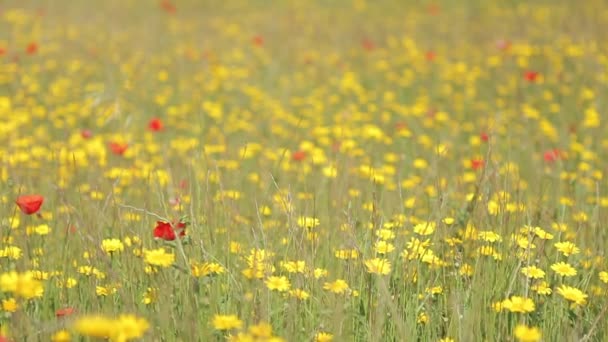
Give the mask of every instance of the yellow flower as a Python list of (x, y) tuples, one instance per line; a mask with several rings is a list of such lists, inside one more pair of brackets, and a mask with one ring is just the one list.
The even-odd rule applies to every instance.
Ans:
[(77, 320), (74, 325), (74, 328), (79, 334), (90, 337), (102, 338), (106, 338), (110, 337), (115, 330), (116, 321), (102, 316), (95, 315), (97, 316), (89, 316), (83, 317)]
[(535, 342), (540, 341), (542, 336), (540, 330), (536, 327), (529, 327), (525, 325), (518, 325), (514, 331), (515, 336), (519, 342)]
[(304, 273), (306, 269), (306, 265), (305, 261), (290, 261), (286, 262), (281, 262), (281, 267), (290, 273)]
[(349, 290), (349, 286), (345, 281), (341, 279), (337, 279), (336, 281), (332, 282), (326, 282), (323, 287), (324, 289), (334, 293), (341, 294), (345, 293)]
[(557, 288), (557, 292), (566, 299), (574, 304), (578, 305), (582, 305), (586, 304), (587, 295), (577, 288), (572, 287), (563, 285)]
[(573, 243), (568, 241), (563, 241), (565, 242), (559, 242), (554, 244), (557, 250), (561, 252), (564, 256), (568, 256), (580, 253), (580, 249), (574, 244)]
[(559, 275), (562, 276), (568, 277), (575, 276), (577, 273), (576, 269), (569, 264), (564, 262), (560, 262), (552, 265), (551, 264), (551, 269)]
[(148, 287), (144, 294), (143, 293), (142, 303), (148, 305), (153, 303), (157, 301), (159, 291), (158, 288), (154, 288)]
[(602, 282), (607, 283), (608, 283), (608, 272), (604, 271), (603, 271), (599, 273), (599, 277)]
[(172, 253), (167, 253), (162, 247), (158, 249), (150, 250), (144, 250), (144, 259), (147, 264), (154, 266), (166, 267), (170, 267), (174, 263), (175, 259), (175, 255)]
[(333, 335), (329, 333), (325, 332), (318, 332), (315, 336), (314, 341), (317, 342), (329, 342), (333, 341)]
[(527, 313), (535, 311), (535, 305), (532, 299), (518, 296), (512, 296), (511, 298), (507, 299), (502, 302), (502, 308), (511, 311), (509, 312), (523, 313)]
[(8, 258), (13, 260), (17, 260), (21, 258), (22, 254), (22, 250), (18, 247), (14, 246), (6, 246), (6, 247), (0, 250), (0, 257), (4, 258)]
[(277, 291), (282, 292), (288, 291), (291, 285), (289, 280), (284, 276), (279, 277), (277, 276), (271, 276), (265, 282), (268, 288), (268, 289)]
[(530, 267), (525, 267), (521, 269), (522, 274), (529, 278), (536, 279), (540, 279), (544, 277), (545, 276), (545, 272), (539, 268), (535, 266), (528, 266)]
[(472, 266), (468, 264), (463, 264), (459, 269), (459, 274), (462, 276), (472, 276), (474, 272), (474, 270)]
[(41, 297), (44, 292), (43, 284), (39, 280), (35, 279), (32, 272), (28, 272), (21, 274), (14, 272), (4, 273), (0, 276), (0, 289), (5, 292), (11, 292), (20, 297), (28, 299), (36, 297)]
[(15, 299), (13, 298), (10, 298), (2, 300), (2, 309), (7, 312), (11, 312), (10, 313), (14, 312), (18, 309), (18, 305)]
[(415, 225), (413, 229), (415, 233), (425, 236), (433, 234), (436, 228), (436, 226), (435, 222), (423, 222), (416, 225)]
[(539, 227), (535, 227), (533, 231), (535, 235), (541, 239), (545, 240), (549, 240), (553, 239), (554, 236), (546, 231)]
[(375, 250), (378, 254), (386, 254), (392, 252), (395, 248), (393, 244), (389, 242), (382, 240), (376, 242), (375, 247), (374, 246)]
[(365, 263), (366, 268), (369, 273), (384, 275), (390, 274), (391, 270), (391, 263), (387, 259), (375, 258), (374, 259), (366, 260)]
[(59, 330), (51, 337), (51, 341), (54, 342), (69, 342), (71, 341), (71, 337), (69, 332), (65, 330)]
[(104, 239), (101, 246), (102, 250), (108, 254), (114, 253), (116, 252), (120, 252), (124, 250), (124, 244), (118, 239)]
[(310, 296), (311, 295), (307, 292), (301, 289), (295, 289), (289, 291), (289, 295), (297, 299), (302, 300), (307, 300)]
[(111, 336), (113, 341), (127, 341), (133, 339), (141, 338), (148, 329), (149, 327), (149, 323), (145, 319), (136, 317), (136, 316), (129, 314), (123, 314), (118, 317), (115, 321), (113, 334)]
[(203, 277), (211, 275), (220, 274), (225, 272), (224, 267), (217, 263), (209, 263), (205, 262), (201, 263), (196, 263), (192, 262), (191, 265), (191, 272), (194, 277)]
[(298, 218), (297, 223), (299, 227), (306, 228), (313, 228), (319, 225), (320, 223), (319, 219), (318, 218), (302, 216)]
[(492, 231), (480, 231), (478, 235), (479, 239), (489, 242), (498, 242), (502, 240), (502, 237), (498, 234)]
[(547, 282), (543, 281), (533, 285), (531, 288), (533, 290), (537, 293), (541, 295), (549, 295), (552, 293), (552, 289), (549, 286)]
[(243, 322), (235, 315), (214, 315), (212, 322), (214, 329), (223, 331), (227, 330), (238, 329), (242, 327)]
[(328, 271), (325, 269), (317, 268), (313, 271), (313, 275), (315, 279), (319, 279), (328, 275)]
[(254, 325), (253, 325), (248, 328), (249, 333), (253, 336), (257, 338), (264, 339), (268, 339), (272, 337), (272, 327), (270, 324), (265, 322), (261, 322), (261, 323)]
[(417, 323), (421, 324), (425, 324), (428, 323), (429, 319), (429, 315), (424, 312), (422, 312), (418, 315), (417, 322)]

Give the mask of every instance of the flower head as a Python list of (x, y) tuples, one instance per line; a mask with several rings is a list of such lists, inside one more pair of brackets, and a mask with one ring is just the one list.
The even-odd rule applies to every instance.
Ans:
[(542, 336), (540, 330), (536, 327), (529, 327), (525, 325), (518, 325), (514, 330), (515, 336), (519, 342), (535, 342), (540, 341)]
[(162, 221), (158, 221), (156, 226), (153, 231), (154, 237), (168, 241), (173, 241), (176, 237), (176, 230), (179, 236), (181, 237), (185, 236), (186, 232), (185, 227), (186, 229), (186, 224), (182, 222), (177, 223), (174, 228), (174, 224)]
[(222, 331), (236, 329), (241, 328), (243, 323), (236, 315), (214, 315), (212, 322), (214, 329)]
[(557, 292), (563, 297), (574, 305), (582, 305), (586, 304), (586, 302), (588, 295), (584, 293), (578, 288), (563, 285), (557, 288)]
[(175, 259), (175, 255), (172, 253), (168, 253), (162, 248), (152, 250), (144, 250), (144, 259), (146, 263), (153, 266), (168, 267), (174, 263)]
[(33, 214), (39, 211), (40, 208), (44, 201), (44, 197), (40, 195), (22, 195), (17, 198), (16, 203), (24, 214), (29, 215)]

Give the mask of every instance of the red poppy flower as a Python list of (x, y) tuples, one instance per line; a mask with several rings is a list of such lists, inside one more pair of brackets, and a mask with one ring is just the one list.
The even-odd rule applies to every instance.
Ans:
[(186, 179), (182, 179), (179, 183), (179, 187), (181, 190), (185, 190), (188, 186), (188, 181)]
[(429, 51), (427, 52), (426, 52), (425, 56), (426, 60), (431, 61), (435, 60), (436, 56), (436, 53), (433, 51)]
[(508, 40), (501, 39), (496, 42), (496, 47), (500, 50), (506, 51), (507, 50), (510, 48), (511, 44)]
[(40, 195), (22, 195), (17, 198), (16, 203), (22, 212), (27, 215), (30, 215), (38, 212), (44, 200), (44, 197)]
[(176, 12), (176, 6), (168, 0), (162, 0), (160, 4), (161, 8), (166, 12), (170, 14), (172, 14)]
[(83, 129), (81, 132), (81, 137), (85, 139), (88, 139), (92, 137), (92, 131), (88, 129)]
[(485, 164), (483, 159), (472, 159), (471, 161), (471, 165), (472, 169), (477, 170), (483, 167), (484, 165)]
[(558, 160), (559, 159), (561, 159), (562, 155), (560, 150), (556, 148), (544, 152), (544, 153), (543, 157), (545, 161), (545, 162), (552, 163)]
[(531, 83), (537, 81), (538, 78), (540, 74), (539, 73), (539, 72), (529, 70), (524, 73), (524, 79)]
[(6, 54), (7, 50), (5, 48), (1, 48), (0, 46), (0, 56), (2, 56)]
[(117, 155), (123, 155), (127, 149), (128, 148), (128, 144), (124, 143), (112, 142), (110, 142), (108, 146), (113, 153)]
[(176, 236), (176, 232), (177, 230), (180, 237), (185, 236), (185, 232), (186, 224), (182, 222), (178, 223), (176, 228), (173, 227), (173, 224), (167, 222), (161, 221), (157, 221), (157, 224), (153, 231), (153, 235), (155, 238), (159, 238), (167, 241), (171, 241), (175, 240)]
[(36, 53), (38, 49), (38, 45), (34, 42), (32, 42), (28, 44), (26, 48), (26, 52), (31, 55)]
[(482, 141), (487, 142), (489, 140), (489, 136), (486, 132), (482, 132), (481, 134), (480, 132), (480, 137)]
[(74, 313), (75, 311), (76, 310), (72, 307), (67, 307), (60, 309), (56, 310), (56, 317), (59, 317), (57, 318), (68, 316)]
[(300, 151), (295, 151), (292, 155), (292, 159), (295, 161), (301, 161), (305, 159), (307, 155), (305, 151), (304, 151), (298, 150)]
[(163, 129), (163, 125), (162, 121), (158, 118), (153, 118), (149, 121), (148, 126), (148, 128), (152, 131), (157, 132), (162, 130)]
[(254, 45), (259, 46), (263, 46), (264, 44), (264, 40), (263, 36), (259, 35), (257, 35), (253, 37), (252, 41)]
[(367, 51), (371, 51), (375, 49), (376, 48), (376, 44), (371, 40), (367, 38), (362, 40), (362, 47)]

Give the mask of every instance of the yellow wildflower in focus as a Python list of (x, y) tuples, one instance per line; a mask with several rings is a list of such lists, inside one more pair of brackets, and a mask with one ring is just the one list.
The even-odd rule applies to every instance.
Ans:
[(532, 299), (518, 296), (512, 296), (511, 298), (507, 299), (502, 302), (502, 308), (503, 308), (511, 312), (522, 313), (527, 313), (535, 311), (535, 305)]
[(111, 254), (116, 252), (120, 252), (124, 250), (124, 245), (122, 241), (118, 239), (104, 239), (102, 242), (101, 246), (102, 250), (108, 254)]
[(243, 323), (236, 315), (215, 315), (212, 320), (212, 324), (214, 329), (222, 331), (230, 330), (234, 329), (238, 329), (242, 327)]
[(573, 305), (585, 305), (587, 300), (588, 295), (584, 293), (578, 288), (563, 285), (557, 288), (557, 293), (558, 293), (567, 300), (573, 303)]
[(542, 336), (540, 330), (536, 327), (529, 327), (525, 325), (519, 325), (515, 328), (514, 332), (516, 339), (520, 342), (535, 342), (540, 341)]
[(555, 263), (551, 265), (551, 269), (556, 273), (561, 276), (568, 277), (575, 276), (577, 273), (576, 269), (569, 264), (564, 262), (558, 262), (560, 263)]
[(389, 260), (385, 259), (377, 258), (373, 258), (375, 259), (366, 260), (365, 263), (366, 268), (369, 273), (384, 275), (390, 274), (391, 270), (391, 264)]
[(275, 290), (280, 292), (284, 292), (288, 290), (291, 286), (289, 279), (288, 279), (284, 276), (270, 276), (265, 282), (269, 290)]
[(153, 266), (166, 267), (170, 267), (174, 263), (175, 259), (175, 255), (172, 253), (167, 253), (163, 247), (158, 249), (150, 250), (144, 250), (144, 259), (146, 263)]

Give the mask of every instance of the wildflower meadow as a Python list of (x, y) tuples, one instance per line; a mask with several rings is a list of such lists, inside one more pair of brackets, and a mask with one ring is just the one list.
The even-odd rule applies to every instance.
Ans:
[(284, 0), (160, 0), (54, 1), (8, 0), (0, 4), (0, 341), (317, 341), (459, 341), (608, 341), (608, 226), (608, 129), (608, 8), (603, 0), (501, 1), (463, 0)]

